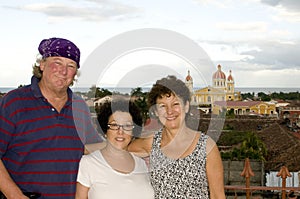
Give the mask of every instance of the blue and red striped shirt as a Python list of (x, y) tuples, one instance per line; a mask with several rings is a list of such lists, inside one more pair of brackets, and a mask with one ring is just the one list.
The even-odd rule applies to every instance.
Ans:
[(32, 77), (31, 84), (14, 90), (6, 94), (0, 101), (0, 157), (12, 178), (23, 192), (38, 192), (42, 194), (41, 199), (73, 199), (75, 195), (76, 181), (79, 162), (83, 153), (84, 144), (88, 142), (97, 142), (101, 141), (100, 137), (96, 132), (91, 119), (89, 110), (83, 99), (75, 95), (68, 88), (68, 100), (63, 109), (59, 112), (44, 98), (38, 86), (38, 78)]

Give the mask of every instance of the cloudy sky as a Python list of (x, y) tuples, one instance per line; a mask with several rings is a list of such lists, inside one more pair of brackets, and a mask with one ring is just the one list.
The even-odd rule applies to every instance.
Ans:
[[(116, 36), (129, 31), (146, 28), (165, 29), (183, 35), (197, 43), (207, 54), (212, 61), (211, 70), (216, 72), (218, 63), (222, 65), (222, 70), (228, 75), (231, 69), (237, 87), (300, 87), (300, 1), (296, 0), (154, 0), (150, 1), (144, 0), (54, 0), (48, 1), (28, 0), (22, 1), (14, 0), (0, 2), (1, 49), (0, 47), (1, 60), (0, 87), (15, 87), (21, 84), (30, 84), (31, 67), (38, 52), (37, 47), (42, 39), (52, 37), (66, 37), (78, 45), (82, 53), (81, 63), (83, 67), (90, 55), (104, 42)], [(180, 67), (175, 70), (184, 77), (187, 73), (188, 63), (162, 52), (155, 55), (151, 52), (145, 52), (153, 55), (144, 57), (138, 52), (134, 58), (129, 58), (132, 54), (115, 61), (114, 70), (107, 69), (107, 75), (100, 80), (103, 86), (116, 84), (124, 73), (121, 69), (127, 68), (125, 59), (131, 59), (129, 66), (148, 65), (154, 64), (150, 61), (144, 58), (150, 57), (157, 59), (156, 65), (164, 65), (164, 58), (172, 59), (174, 66)], [(199, 78), (194, 78), (194, 84), (200, 84)], [(124, 72), (128, 74), (132, 68)], [(197, 77), (192, 71), (191, 76)]]

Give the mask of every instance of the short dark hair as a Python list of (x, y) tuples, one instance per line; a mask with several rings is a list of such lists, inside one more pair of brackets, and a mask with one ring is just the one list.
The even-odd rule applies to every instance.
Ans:
[(103, 132), (103, 134), (106, 134), (108, 129), (108, 123), (109, 117), (117, 111), (126, 112), (128, 112), (131, 116), (133, 120), (134, 124), (133, 135), (135, 137), (139, 137), (141, 133), (143, 121), (142, 115), (140, 110), (136, 104), (132, 101), (121, 98), (117, 98), (119, 99), (112, 99), (111, 101), (107, 101), (99, 107), (99, 110), (97, 115), (97, 119), (101, 128)]
[(166, 95), (169, 96), (174, 95), (179, 96), (183, 101), (185, 105), (187, 103), (186, 102), (190, 101), (191, 94), (189, 89), (183, 81), (172, 75), (168, 76), (156, 81), (156, 82), (153, 86), (148, 94), (148, 101), (147, 101), (149, 109), (155, 105), (158, 98), (161, 98)]

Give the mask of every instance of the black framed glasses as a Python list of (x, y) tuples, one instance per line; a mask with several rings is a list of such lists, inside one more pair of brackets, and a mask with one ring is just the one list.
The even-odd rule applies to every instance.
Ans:
[(109, 124), (107, 125), (109, 129), (114, 130), (119, 130), (120, 128), (121, 126), (123, 130), (127, 131), (131, 131), (133, 130), (135, 126), (131, 124), (126, 124), (122, 125), (114, 123)]

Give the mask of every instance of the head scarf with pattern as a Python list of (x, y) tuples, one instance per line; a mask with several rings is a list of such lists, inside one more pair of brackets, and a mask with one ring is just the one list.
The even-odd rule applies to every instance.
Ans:
[(72, 42), (66, 39), (60, 38), (54, 38), (45, 39), (41, 41), (39, 46), (38, 48), (39, 52), (42, 56), (44, 58), (56, 56), (68, 58), (76, 62), (78, 68), (80, 68), (80, 63), (79, 65), (80, 59), (80, 51), (78, 47)]

